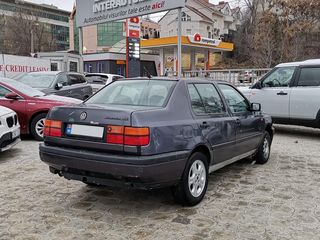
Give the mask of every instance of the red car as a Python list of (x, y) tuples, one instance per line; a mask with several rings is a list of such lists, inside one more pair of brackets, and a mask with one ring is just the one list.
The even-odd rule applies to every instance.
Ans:
[(11, 109), (15, 111), (18, 115), (19, 120), (21, 127), (21, 134), (27, 134), (31, 133), (36, 140), (43, 140), (43, 135), (44, 121), (49, 110), (54, 107), (59, 106), (76, 104), (80, 104), (82, 101), (76, 99), (53, 95), (44, 96), (45, 94), (24, 84), (11, 79), (4, 78), (0, 78), (0, 105)]

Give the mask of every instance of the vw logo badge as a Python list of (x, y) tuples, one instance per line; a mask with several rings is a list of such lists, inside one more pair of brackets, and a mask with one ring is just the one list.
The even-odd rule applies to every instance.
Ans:
[(82, 112), (80, 116), (81, 121), (82, 120), (85, 120), (87, 117), (87, 113), (86, 112)]

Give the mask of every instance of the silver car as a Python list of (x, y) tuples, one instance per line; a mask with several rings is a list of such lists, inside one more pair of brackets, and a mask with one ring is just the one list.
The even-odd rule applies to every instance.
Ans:
[(39, 90), (43, 92), (48, 95), (52, 94), (84, 100), (90, 97), (93, 93), (92, 88), (87, 82), (85, 76), (79, 73), (67, 72), (52, 71), (50, 72), (39, 72), (27, 73), (18, 80), (23, 83)]

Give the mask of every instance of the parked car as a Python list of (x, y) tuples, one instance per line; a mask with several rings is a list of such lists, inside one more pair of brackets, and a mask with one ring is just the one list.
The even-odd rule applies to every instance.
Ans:
[(103, 87), (113, 82), (118, 80), (122, 80), (124, 77), (120, 75), (109, 74), (99, 73), (89, 73), (85, 74), (87, 80), (90, 85), (92, 86), (93, 90), (94, 93), (98, 91)]
[(320, 59), (318, 60), (310, 60), (302, 62), (285, 63), (277, 66), (257, 83), (250, 88), (241, 88), (241, 91), (246, 95), (248, 99), (254, 102), (260, 103), (264, 112), (271, 115), (275, 123), (289, 124), (320, 128)]
[(27, 73), (18, 80), (23, 83), (39, 90), (43, 92), (48, 95), (51, 94), (62, 96), (70, 97), (82, 100), (86, 99), (92, 95), (92, 88), (87, 82), (84, 75), (78, 73), (70, 72), (33, 72), (31, 73)]
[(110, 84), (79, 106), (71, 106), (59, 107), (49, 112), (45, 127), (45, 141), (40, 147), (41, 160), (48, 164), (52, 173), (89, 184), (117, 186), (128, 186), (137, 188), (148, 189), (173, 186), (175, 199), (180, 203), (192, 206), (198, 204), (203, 198), (207, 189), (209, 174), (227, 165), (247, 157), (254, 156), (258, 164), (264, 164), (269, 160), (273, 131), (271, 118), (260, 113), (260, 104), (250, 104), (244, 96), (234, 87), (226, 83), (215, 83), (205, 80), (190, 80), (144, 79), (125, 81), (117, 81)]
[(254, 71), (250, 70), (245, 70), (247, 71), (243, 71), (239, 74), (238, 79), (238, 81), (241, 83), (253, 83), (253, 81), (257, 78), (257, 74)]
[(0, 152), (2, 152), (10, 149), (18, 143), (20, 142), (20, 127), (19, 123), (18, 118), (15, 112), (5, 107), (0, 106)]
[(21, 134), (27, 134), (31, 133), (36, 140), (43, 140), (43, 135), (44, 121), (49, 110), (53, 107), (65, 105), (78, 104), (82, 102), (82, 101), (76, 99), (59, 96), (51, 95), (47, 96), (42, 92), (20, 82), (10, 79), (0, 78), (0, 106), (4, 106), (15, 111), (17, 113), (18, 117), (21, 127)]

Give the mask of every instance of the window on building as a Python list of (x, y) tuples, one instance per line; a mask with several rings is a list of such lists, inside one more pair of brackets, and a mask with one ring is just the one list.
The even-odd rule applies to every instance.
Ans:
[(124, 34), (123, 23), (121, 22), (109, 22), (111, 23), (99, 24), (97, 27), (98, 37), (97, 42), (98, 40), (98, 46), (112, 46), (125, 38), (123, 32)]
[(186, 29), (186, 33), (187, 35), (191, 35), (192, 33), (192, 29)]
[[(182, 16), (181, 20), (186, 22), (187, 21), (191, 21), (191, 17), (187, 14), (184, 12), (182, 12)], [(176, 18), (176, 22), (178, 19), (179, 18)]]

